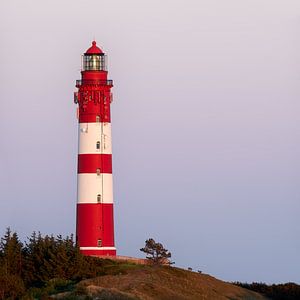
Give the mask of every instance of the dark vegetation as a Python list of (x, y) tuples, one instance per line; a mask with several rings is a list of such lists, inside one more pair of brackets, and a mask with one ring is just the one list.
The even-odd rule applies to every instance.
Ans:
[(300, 298), (300, 285), (298, 285), (294, 283), (276, 284), (268, 285), (264, 283), (257, 283), (255, 282), (250, 284), (248, 283), (235, 282), (234, 284), (239, 286), (259, 293), (262, 294), (267, 297), (274, 300), (299, 300)]
[(34, 232), (25, 244), (21, 243), (17, 234), (8, 228), (0, 243), (0, 299), (48, 299), (48, 295), (54, 294), (60, 292), (74, 290), (76, 283), (84, 279), (92, 278), (98, 276), (120, 274), (126, 273), (127, 269), (139, 267), (138, 265), (120, 263), (110, 260), (83, 256), (74, 242), (73, 236), (64, 238), (60, 235), (56, 237), (47, 235), (43, 236), (39, 233)]

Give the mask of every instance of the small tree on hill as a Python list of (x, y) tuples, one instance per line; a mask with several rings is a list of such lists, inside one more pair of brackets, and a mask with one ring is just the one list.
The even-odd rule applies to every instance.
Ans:
[(161, 243), (156, 243), (154, 239), (151, 238), (145, 241), (145, 247), (140, 249), (140, 251), (144, 252), (147, 254), (146, 258), (150, 260), (153, 264), (158, 265), (167, 264), (169, 265), (174, 263), (169, 260), (171, 257), (171, 252), (170, 252), (166, 249), (164, 247)]

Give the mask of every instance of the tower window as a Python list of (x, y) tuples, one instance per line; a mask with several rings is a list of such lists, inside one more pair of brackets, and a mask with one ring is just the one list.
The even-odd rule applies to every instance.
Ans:
[(101, 174), (101, 172), (99, 168), (97, 168), (96, 172), (97, 176), (100, 176)]
[(102, 240), (100, 239), (98, 239), (97, 244), (98, 247), (101, 247), (102, 245)]
[(100, 150), (100, 141), (97, 141), (96, 145), (96, 149), (99, 150)]
[(101, 201), (101, 195), (99, 193), (97, 196), (97, 202), (100, 203)]

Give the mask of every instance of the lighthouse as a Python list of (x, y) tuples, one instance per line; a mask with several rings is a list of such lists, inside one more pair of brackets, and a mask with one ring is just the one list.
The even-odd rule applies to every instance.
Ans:
[(77, 206), (76, 239), (81, 251), (84, 255), (101, 256), (116, 256), (116, 251), (114, 240), (113, 196), (112, 161), (110, 105), (112, 101), (111, 89), (113, 85), (112, 80), (108, 80), (108, 76), (106, 56), (101, 49), (97, 46), (94, 40), (91, 47), (82, 55), (82, 61), (81, 80), (76, 81), (77, 92), (74, 93), (74, 101), (78, 106), (78, 166), (77, 189)]

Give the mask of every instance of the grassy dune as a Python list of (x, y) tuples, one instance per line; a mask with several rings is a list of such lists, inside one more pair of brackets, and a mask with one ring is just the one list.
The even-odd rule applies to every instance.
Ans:
[(243, 299), (248, 300), (259, 300), (268, 299), (261, 295), (243, 288), (227, 283), (205, 274), (200, 274), (173, 267), (163, 267), (123, 264), (111, 269), (113, 274), (102, 276), (81, 281), (75, 286), (73, 291), (59, 294), (51, 297), (58, 299), (118, 299), (123, 300), (128, 299), (190, 299), (233, 300)]

